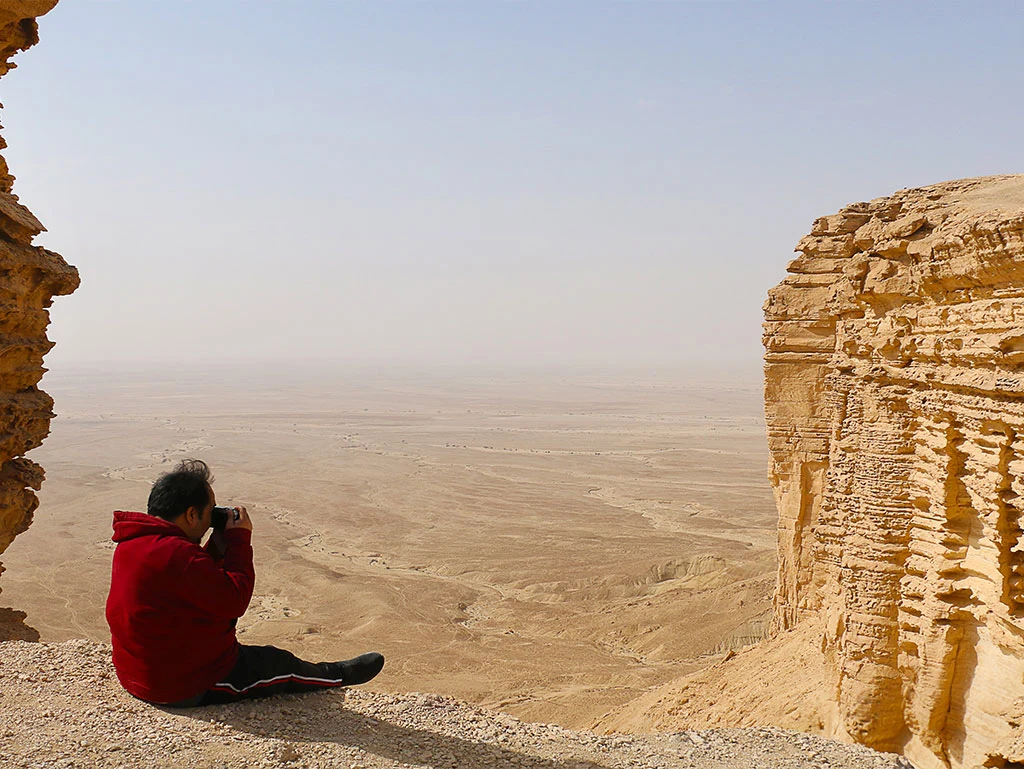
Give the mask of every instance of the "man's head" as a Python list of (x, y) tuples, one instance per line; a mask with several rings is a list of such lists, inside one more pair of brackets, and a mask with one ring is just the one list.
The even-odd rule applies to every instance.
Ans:
[(160, 476), (154, 484), (149, 495), (147, 513), (177, 524), (191, 538), (198, 541), (211, 525), (212, 510), (216, 503), (212, 486), (213, 476), (205, 462), (195, 459), (185, 459), (171, 471)]

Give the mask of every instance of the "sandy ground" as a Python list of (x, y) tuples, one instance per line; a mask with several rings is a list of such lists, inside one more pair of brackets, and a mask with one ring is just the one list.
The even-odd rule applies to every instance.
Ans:
[(246, 503), (255, 520), (256, 595), (240, 626), (242, 643), (275, 643), (311, 658), (340, 658), (377, 648), (389, 663), (372, 688), (382, 692), (430, 691), (505, 711), (518, 717), (575, 727), (588, 726), (603, 714), (762, 635), (774, 580), (775, 509), (765, 474), (767, 460), (758, 373), (736, 380), (614, 373), (500, 372), (275, 369), (243, 370), (215, 367), (201, 372), (52, 371), (43, 384), (57, 402), (51, 437), (31, 456), (48, 470), (35, 523), (3, 554), (0, 606), (27, 613), (20, 637), (109, 639), (102, 612), (109, 579), (111, 510), (143, 510), (151, 481), (182, 457), (199, 457), (212, 464), (219, 503)]

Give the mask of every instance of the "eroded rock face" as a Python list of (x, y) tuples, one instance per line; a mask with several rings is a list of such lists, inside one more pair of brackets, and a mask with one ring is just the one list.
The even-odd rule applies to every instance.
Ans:
[(816, 221), (782, 283), (771, 291), (765, 307), (765, 402), (771, 457), (770, 473), (780, 513), (779, 568), (775, 621), (782, 630), (813, 614), (825, 620), (821, 643), (838, 720), (831, 731), (879, 749), (904, 752), (920, 767), (1005, 766), (1023, 760), (1018, 732), (1024, 701), (1024, 176), (1001, 176), (945, 183), (850, 206)]
[[(48, 433), (53, 401), (37, 386), (44, 372), (43, 357), (53, 344), (45, 337), (52, 297), (72, 293), (79, 285), (78, 273), (57, 254), (32, 244), (32, 239), (44, 229), (32, 213), (19, 203), (12, 191), (14, 179), (4, 159), (0, 156), (0, 553), (29, 525), (38, 502), (34, 491), (39, 489), (43, 478), (43, 469), (22, 455), (40, 445)], [(15, 67), (9, 58), (38, 41), (36, 17), (52, 9), (57, 0), (0, 0), (0, 76)], [(7, 146), (0, 137), (0, 149)]]

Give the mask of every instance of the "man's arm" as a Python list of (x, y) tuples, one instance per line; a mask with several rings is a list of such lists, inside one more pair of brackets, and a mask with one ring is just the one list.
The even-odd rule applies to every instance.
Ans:
[(251, 543), (252, 525), (245, 508), (240, 508), (239, 520), (229, 522), (222, 535), (224, 550), (223, 560), (218, 563), (207, 550), (199, 551), (190, 559), (182, 574), (181, 587), (184, 598), (213, 616), (229, 619), (242, 617), (251, 599), (255, 578)]
[(222, 561), (226, 551), (226, 547), (223, 536), (224, 531), (214, 529), (207, 542), (202, 548), (218, 563)]

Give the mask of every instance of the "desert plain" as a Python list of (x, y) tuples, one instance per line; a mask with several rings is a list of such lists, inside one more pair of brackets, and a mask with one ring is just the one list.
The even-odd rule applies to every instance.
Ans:
[(144, 510), (151, 481), (185, 456), (211, 464), (219, 504), (246, 504), (254, 521), (256, 593), (238, 629), (242, 643), (273, 643), (312, 659), (338, 659), (376, 648), (389, 659), (384, 671), (370, 686), (379, 691), (441, 693), (537, 721), (586, 728), (608, 711), (762, 637), (768, 624), (775, 573), (776, 512), (769, 483), (760, 372), (630, 371), (618, 369), (277, 366), (59, 366), (42, 381), (56, 403), (50, 438), (30, 455), (47, 473), (34, 523), (3, 555), (0, 608), (18, 636), (54, 642), (73, 638), (110, 640), (102, 612), (109, 581), (112, 510)]

